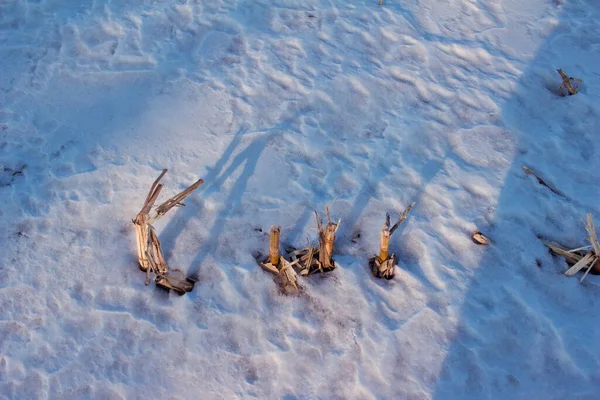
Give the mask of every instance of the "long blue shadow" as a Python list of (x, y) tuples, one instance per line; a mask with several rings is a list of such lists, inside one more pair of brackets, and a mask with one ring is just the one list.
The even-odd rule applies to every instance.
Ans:
[[(597, 46), (572, 41), (574, 33), (596, 32), (595, 42), (599, 41), (597, 25), (600, 20), (600, 7), (596, 1), (565, 2), (560, 23), (544, 42), (520, 79), (513, 94), (501, 108), (505, 126), (517, 139), (517, 152), (507, 173), (488, 236), (494, 241), (485, 251), (471, 281), (458, 315), (458, 323), (441, 368), (434, 395), (434, 399), (564, 399), (599, 398), (600, 382), (597, 378), (598, 360), (587, 348), (585, 332), (598, 335), (597, 308), (600, 304), (597, 293), (590, 297), (593, 287), (580, 286), (578, 281), (569, 281), (559, 273), (565, 269), (564, 262), (551, 256), (542, 243), (543, 239), (557, 240), (573, 246), (580, 245), (585, 236), (579, 222), (585, 212), (599, 211), (597, 185), (583, 186), (581, 182), (599, 180), (598, 172), (584, 167), (593, 155), (592, 131), (598, 132), (598, 114), (590, 100), (599, 98), (584, 87), (579, 95), (559, 98), (557, 89), (561, 81), (555, 69), (561, 67), (571, 74), (589, 77), (599, 74)], [(559, 196), (524, 173), (522, 166), (529, 166), (563, 194)], [(582, 176), (570, 177), (580, 156)], [(564, 154), (562, 160), (543, 155), (548, 150), (556, 150), (548, 154)], [(578, 312), (578, 324), (573, 324), (573, 312)], [(582, 124), (578, 119), (587, 114), (589, 119)], [(580, 310), (576, 302), (587, 302)], [(563, 151), (556, 151), (557, 147), (564, 146)]]

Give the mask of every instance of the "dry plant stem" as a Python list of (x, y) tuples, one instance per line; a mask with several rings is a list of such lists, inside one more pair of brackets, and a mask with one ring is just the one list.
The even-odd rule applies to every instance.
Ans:
[(326, 213), (328, 221), (324, 228), (323, 224), (316, 211), (315, 214), (319, 236), (319, 259), (320, 267), (326, 270), (330, 270), (335, 268), (334, 264), (331, 257), (333, 252), (335, 239), (335, 235), (342, 220), (339, 220), (337, 224), (332, 222), (330, 216), (329, 207), (326, 207)]
[(186, 189), (165, 202), (158, 206), (154, 214), (151, 219), (150, 223), (160, 218), (166, 214), (171, 209), (176, 206), (186, 206), (181, 202), (204, 183), (203, 179), (200, 179)]
[(148, 250), (149, 260), (151, 260), (156, 267), (154, 272), (158, 275), (163, 275), (167, 273), (167, 267), (162, 251), (161, 245), (152, 227), (149, 227), (149, 243)]
[(334, 246), (335, 238), (335, 234), (337, 230), (337, 225), (333, 223), (328, 223), (325, 228), (321, 235), (321, 246), (319, 256), (319, 260), (325, 269), (333, 269), (332, 255)]
[(592, 216), (589, 212), (586, 216), (586, 222), (583, 223), (588, 234), (588, 240), (592, 246), (595, 254), (598, 257), (600, 257), (600, 245), (598, 242), (597, 235), (594, 224)]
[(326, 207), (327, 222), (324, 226), (323, 222), (316, 211), (314, 212), (317, 225), (318, 235), (319, 241), (318, 246), (311, 243), (309, 239), (307, 241), (307, 247), (300, 250), (293, 251), (290, 256), (294, 262), (290, 265), (298, 264), (297, 268), (299, 273), (304, 276), (317, 272), (326, 272), (335, 269), (335, 263), (332, 257), (334, 246), (336, 233), (340, 225), (341, 219), (336, 223), (332, 222), (329, 207)]
[(557, 71), (561, 77), (562, 81), (562, 83), (559, 87), (559, 93), (562, 97), (565, 88), (567, 90), (569, 95), (573, 95), (577, 93), (578, 93), (579, 87), (574, 86), (572, 82), (582, 82), (582, 80), (577, 78), (569, 77), (566, 75), (562, 69), (558, 69)]
[(293, 262), (298, 262), (300, 269), (299, 273), (303, 276), (307, 276), (311, 272), (315, 271), (311, 271), (311, 267), (316, 260), (314, 260), (315, 253), (318, 251), (310, 241), (307, 237), (307, 247), (304, 249), (297, 252), (292, 256), (295, 261)]
[[(572, 265), (565, 273), (566, 276), (573, 276), (582, 270), (587, 269), (581, 280), (582, 283), (592, 269), (600, 273), (600, 265), (597, 266), (600, 252), (600, 245), (598, 240), (592, 216), (589, 212), (586, 216), (586, 220), (582, 222), (588, 234), (587, 238), (591, 245), (570, 250), (556, 244), (550, 243), (543, 243), (550, 248), (553, 253), (564, 256), (568, 264)], [(583, 255), (577, 252), (588, 249), (592, 250), (587, 253), (588, 254)]]
[(314, 257), (314, 253), (315, 249), (312, 245), (309, 245), (309, 247), (307, 261), (306, 266), (307, 264), (307, 268), (306, 270), (308, 275), (308, 273), (311, 265), (312, 265)]
[(152, 207), (156, 201), (162, 189), (163, 185), (158, 183), (164, 176), (168, 170), (164, 168), (163, 170), (157, 179), (153, 183), (142, 208), (140, 212), (144, 214), (149, 214)]
[(590, 271), (594, 266), (598, 258), (594, 258), (584, 274), (581, 279), (580, 282), (584, 282), (583, 281), (587, 276)]
[(583, 256), (572, 252), (568, 249), (555, 243), (548, 242), (544, 242), (544, 246), (545, 245), (554, 253), (561, 256), (565, 257), (565, 258), (569, 264), (573, 265), (580, 261)]
[(579, 248), (568, 250), (568, 253), (572, 253), (580, 251), (588, 250), (588, 251), (592, 249), (594, 247), (590, 245), (587, 246), (584, 246)]
[(558, 195), (562, 197), (566, 197), (563, 194), (553, 187), (540, 178), (536, 173), (529, 168), (523, 165), (523, 169), (527, 174), (532, 175), (537, 179), (538, 183), (548, 188), (553, 192)]
[(564, 273), (567, 276), (573, 276), (588, 265), (589, 262), (594, 258), (592, 252), (589, 252), (582, 258)]
[(408, 206), (401, 215), (399, 219), (390, 230), (390, 235), (394, 233), (397, 228), (402, 224), (407, 217), (408, 213), (412, 208), (415, 204), (414, 202)]
[(192, 185), (180, 193), (165, 202), (159, 206), (150, 218), (149, 214), (163, 187), (159, 182), (166, 173), (168, 169), (164, 169), (159, 176), (153, 183), (145, 200), (142, 208), (133, 221), (135, 227), (138, 256), (138, 261), (141, 269), (146, 272), (146, 284), (149, 284), (150, 276), (151, 272), (157, 275), (156, 283), (167, 288), (176, 290), (180, 294), (190, 291), (193, 286), (191, 283), (182, 281), (178, 279), (167, 277), (168, 268), (163, 255), (161, 246), (157, 236), (151, 224), (156, 220), (164, 215), (172, 208), (176, 206), (183, 206), (181, 202), (203, 183), (202, 179), (198, 180)]
[(160, 175), (153, 183), (145, 200), (142, 208), (133, 221), (135, 227), (139, 266), (144, 271), (148, 271), (149, 263), (146, 255), (148, 247), (148, 231), (150, 222), (148, 215), (162, 189), (163, 185), (158, 183), (166, 173), (168, 171), (164, 168)]
[(389, 241), (391, 236), (399, 227), (403, 223), (407, 217), (409, 211), (411, 210), (415, 203), (414, 202), (408, 206), (401, 215), (396, 223), (390, 228), (391, 222), (390, 215), (388, 212), (386, 215), (386, 220), (382, 229), (380, 239), (380, 249), (379, 258), (381, 262), (386, 261), (389, 257)]
[(381, 236), (380, 249), (379, 258), (382, 262), (383, 261), (387, 260), (389, 256), (389, 241), (391, 234), (389, 230), (384, 227), (381, 232)]
[(274, 266), (278, 266), (279, 264), (280, 257), (279, 253), (280, 227), (272, 226), (270, 232), (270, 263)]
[(148, 271), (149, 267), (149, 263), (146, 255), (147, 251), (148, 241), (148, 218), (147, 214), (139, 213), (133, 221), (136, 232), (136, 240), (138, 256), (138, 260), (140, 269), (144, 271)]
[(157, 267), (154, 263), (154, 262), (150, 257), (148, 253), (145, 254), (147, 255), (149, 262), (149, 267), (147, 271), (146, 272), (146, 277), (145, 284), (148, 285), (150, 281), (150, 272), (152, 272), (156, 274)]
[(149, 267), (146, 271), (146, 285), (150, 284), (149, 283), (150, 277), (150, 272), (152, 272), (158, 276), (166, 275), (167, 269), (166, 262), (165, 262), (160, 243), (152, 227), (149, 224), (148, 231), (148, 236), (147, 249), (145, 254), (148, 262)]
[(386, 219), (380, 235), (380, 244), (379, 255), (374, 257), (369, 260), (369, 264), (375, 277), (379, 278), (392, 279), (394, 276), (394, 271), (396, 262), (396, 258), (393, 253), (390, 257), (389, 250), (389, 243), (391, 235), (394, 233), (405, 220), (410, 210), (411, 210), (415, 203), (414, 202), (408, 206), (400, 216), (397, 222), (390, 228), (391, 222), (391, 218), (389, 213), (386, 213)]
[(600, 257), (600, 245), (598, 242), (597, 234), (595, 229), (593, 220), (592, 216), (589, 212), (586, 216), (587, 221), (584, 225), (588, 234), (588, 239), (595, 254), (596, 258), (592, 263), (591, 267), (588, 271), (593, 267), (594, 271), (600, 275), (600, 262), (597, 261)]

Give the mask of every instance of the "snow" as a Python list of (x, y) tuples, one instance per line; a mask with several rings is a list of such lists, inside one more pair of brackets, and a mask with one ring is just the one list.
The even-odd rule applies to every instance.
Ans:
[[(577, 247), (587, 244), (581, 219), (588, 211), (600, 216), (600, 101), (600, 6), (592, 0), (533, 1), (417, 0), (352, 1), (280, 0), (147, 1), (3, 0), (0, 4), (0, 274), (0, 399), (252, 398), (269, 399), (595, 399), (600, 391), (599, 279), (595, 276), (566, 278), (566, 261), (550, 256), (540, 237)], [(282, 296), (270, 276), (255, 265), (254, 253), (267, 250), (269, 225), (282, 225), (282, 242), (298, 246), (316, 235), (313, 211), (333, 202), (332, 217), (341, 219), (334, 273), (302, 279), (302, 295)], [(173, 195), (201, 177), (207, 182), (186, 201), (187, 206), (168, 215), (156, 225), (169, 265), (198, 280), (193, 292), (181, 297), (144, 285), (144, 275), (137, 267), (132, 219), (140, 209), (148, 189), (162, 168), (168, 168), (163, 196)], [(416, 205), (390, 243), (400, 262), (393, 281), (376, 280), (368, 270), (367, 259), (376, 253), (385, 211), (399, 212), (415, 200)], [(559, 68), (584, 81), (578, 95), (558, 98)], [(565, 195), (556, 195), (522, 171), (526, 164)], [(476, 228), (492, 239), (490, 247), (476, 246), (469, 237)]]

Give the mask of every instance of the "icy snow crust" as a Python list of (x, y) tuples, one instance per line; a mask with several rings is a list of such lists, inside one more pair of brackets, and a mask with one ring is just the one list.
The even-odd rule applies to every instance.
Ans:
[[(366, 1), (268, 0), (154, 1), (129, 0), (2, 0), (0, 10), (0, 399), (233, 399), (597, 399), (600, 394), (600, 292), (597, 277), (565, 278), (565, 260), (551, 257), (538, 236), (576, 247), (586, 244), (580, 218), (588, 211), (599, 217), (600, 179), (600, 6), (594, 0), (450, 0)], [(299, 246), (316, 232), (311, 209), (322, 209), (337, 197), (332, 216), (343, 218), (337, 241), (336, 272), (302, 280), (303, 295), (282, 297), (271, 277), (255, 265), (253, 253), (267, 250), (269, 225), (282, 224), (282, 241)], [(167, 167), (165, 198), (203, 176), (207, 183), (157, 226), (169, 266), (199, 279), (193, 292), (181, 297), (144, 286), (144, 275), (136, 266), (133, 224), (150, 184)], [(366, 260), (376, 253), (385, 211), (399, 211), (415, 200), (416, 206), (390, 245), (399, 256), (400, 268), (392, 282), (373, 279)], [(558, 68), (585, 81), (579, 95), (558, 98)], [(566, 195), (561, 198), (523, 173), (521, 167), (527, 164)], [(476, 246), (468, 235), (477, 227), (494, 241), (489, 247)]]

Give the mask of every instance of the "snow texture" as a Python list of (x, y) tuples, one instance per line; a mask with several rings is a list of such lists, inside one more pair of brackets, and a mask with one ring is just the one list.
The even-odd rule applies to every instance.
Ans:
[[(596, 0), (382, 0), (327, 0), (0, 0), (0, 399), (233, 399), (597, 399), (600, 392), (600, 283), (594, 275), (583, 281), (563, 276), (567, 263), (550, 255), (540, 237), (576, 247), (586, 244), (581, 217), (589, 211), (600, 217), (600, 7)], [(187, 206), (167, 215), (157, 226), (169, 266), (199, 279), (193, 292), (181, 297), (146, 286), (137, 265), (132, 220), (160, 169), (167, 168), (165, 199), (202, 177), (207, 183), (187, 200)], [(254, 253), (267, 250), (269, 225), (282, 225), (282, 242), (298, 246), (316, 235), (312, 209), (322, 210), (335, 199), (332, 216), (341, 220), (334, 273), (301, 279), (305, 291), (299, 296), (281, 296), (271, 277), (255, 265)], [(376, 253), (386, 210), (396, 213), (415, 200), (416, 206), (390, 243), (401, 263), (393, 281), (376, 280), (368, 270), (367, 259)], [(584, 81), (577, 96), (559, 97), (557, 67)], [(522, 171), (525, 164), (564, 194), (559, 197)], [(492, 239), (490, 247), (476, 246), (469, 237), (478, 228)]]

